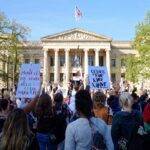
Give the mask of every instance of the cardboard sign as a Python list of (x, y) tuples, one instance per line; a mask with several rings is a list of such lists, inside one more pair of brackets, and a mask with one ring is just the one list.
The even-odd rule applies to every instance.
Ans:
[(89, 66), (89, 71), (88, 69), (89, 73), (89, 84), (91, 89), (106, 89), (110, 88), (110, 84), (108, 75), (107, 68), (105, 67), (101, 67)]
[(17, 90), (16, 97), (19, 98), (34, 98), (37, 94), (38, 90), (39, 92), (40, 84), (41, 84), (40, 81), (40, 64), (22, 64), (21, 67), (19, 76), (19, 80)]

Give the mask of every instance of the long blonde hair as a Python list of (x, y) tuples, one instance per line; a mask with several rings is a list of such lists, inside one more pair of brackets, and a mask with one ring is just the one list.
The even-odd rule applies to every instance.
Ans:
[(24, 110), (18, 109), (14, 109), (9, 115), (4, 124), (3, 130), (2, 131), (2, 135), (0, 143), (0, 150), (27, 150), (30, 143), (30, 138), (31, 132), (30, 132), (27, 120), (27, 116), (26, 115), (23, 111)]

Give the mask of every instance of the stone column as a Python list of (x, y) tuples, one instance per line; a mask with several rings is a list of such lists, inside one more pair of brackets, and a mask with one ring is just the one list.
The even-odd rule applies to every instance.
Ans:
[(84, 85), (85, 87), (88, 83), (87, 84), (88, 80), (88, 49), (84, 49)]
[(43, 75), (43, 85), (46, 89), (49, 79), (49, 69), (48, 65), (49, 67), (48, 53), (48, 49), (44, 49), (44, 62)]
[(109, 80), (110, 78), (110, 50), (108, 48), (106, 51), (106, 65), (108, 72)]
[(99, 66), (99, 52), (100, 50), (99, 49), (95, 49), (95, 66)]
[(21, 64), (26, 62), (25, 61), (23, 54), (21, 54), (20, 57), (20, 62)]
[(65, 49), (65, 71), (66, 81), (66, 85), (65, 85), (66, 87), (68, 83), (70, 78), (70, 74), (69, 69), (70, 69), (69, 60), (69, 49)]
[(58, 60), (59, 62), (58, 55), (59, 49), (54, 49), (55, 55), (55, 60), (54, 73), (54, 81), (55, 83), (59, 83), (59, 70), (58, 72), (59, 68), (59, 64)]

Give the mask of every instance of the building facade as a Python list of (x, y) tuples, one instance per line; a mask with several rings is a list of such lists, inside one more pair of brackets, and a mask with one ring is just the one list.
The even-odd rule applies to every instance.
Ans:
[(120, 82), (121, 78), (125, 78), (125, 59), (124, 59), (126, 55), (136, 55), (137, 51), (132, 48), (130, 41), (114, 41), (109, 37), (91, 32), (86, 31), (82, 29), (74, 29), (66, 31), (60, 33), (48, 36), (41, 38), (41, 41), (35, 42), (28, 42), (24, 43), (23, 51), (22, 56), (22, 62), (27, 63), (41, 63), (41, 73), (43, 77), (43, 83), (45, 87), (50, 81), (55, 83), (59, 83), (66, 86), (70, 79), (75, 80), (83, 79), (85, 85), (87, 83), (88, 73), (88, 66), (106, 66), (107, 68), (110, 79), (113, 83), (114, 81)]

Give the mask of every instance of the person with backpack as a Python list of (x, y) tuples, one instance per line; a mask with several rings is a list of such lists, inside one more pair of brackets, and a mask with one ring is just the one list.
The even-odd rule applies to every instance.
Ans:
[(39, 146), (36, 138), (31, 132), (28, 125), (27, 117), (23, 110), (21, 109), (14, 109), (8, 116), (4, 124), (4, 125), (1, 136), (0, 141), (0, 149), (3, 150), (35, 150), (39, 150)]
[(112, 126), (111, 131), (113, 141), (115, 150), (127, 150), (129, 144), (131, 140), (132, 142), (132, 137), (137, 134), (138, 130), (142, 125), (143, 127), (142, 115), (136, 110), (132, 110), (133, 99), (131, 95), (127, 92), (125, 92), (120, 95), (120, 103), (122, 107), (122, 111), (116, 113), (114, 117), (113, 118)]
[(110, 108), (106, 106), (105, 107), (106, 101), (106, 97), (104, 93), (99, 91), (98, 91), (94, 93), (93, 98), (94, 112), (95, 116), (101, 118), (104, 122), (105, 120), (105, 123), (110, 125), (112, 122), (112, 115), (110, 113)]
[(65, 150), (92, 150), (96, 149), (99, 150), (99, 149), (103, 150), (107, 149), (109, 150), (113, 150), (113, 145), (110, 133), (108, 127), (105, 122), (101, 119), (99, 118), (93, 117), (92, 112), (93, 107), (92, 102), (92, 100), (89, 92), (85, 90), (81, 90), (77, 92), (75, 96), (75, 106), (78, 113), (80, 117), (75, 121), (71, 123), (67, 126), (66, 132), (65, 143)]
[(148, 103), (145, 107), (143, 114), (144, 126), (145, 134), (143, 136), (144, 141), (143, 144), (144, 150), (149, 150), (150, 146), (150, 102), (148, 102)]
[(149, 150), (150, 148), (150, 105), (149, 103), (145, 106), (143, 114), (144, 128), (141, 127), (139, 128), (137, 133), (133, 134), (130, 142), (128, 148), (128, 150)]
[(57, 148), (58, 150), (62, 150), (64, 149), (64, 145), (65, 133), (68, 122), (69, 124), (70, 116), (71, 116), (69, 108), (67, 104), (63, 103), (63, 98), (64, 100), (62, 93), (56, 93), (54, 96), (53, 114), (55, 119), (56, 124), (55, 126), (57, 130), (56, 131), (56, 136), (58, 145)]

